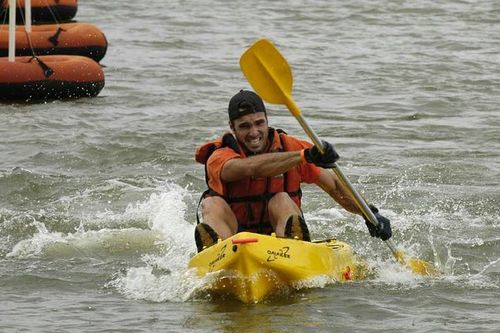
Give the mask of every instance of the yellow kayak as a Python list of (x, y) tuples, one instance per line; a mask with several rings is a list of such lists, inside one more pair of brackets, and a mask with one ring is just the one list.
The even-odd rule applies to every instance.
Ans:
[(333, 281), (346, 282), (363, 276), (363, 263), (356, 258), (348, 244), (334, 239), (316, 242), (307, 242), (299, 240), (284, 238), (279, 238), (274, 235), (264, 235), (247, 232), (241, 232), (202, 251), (193, 257), (189, 263), (189, 267), (196, 268), (198, 276), (204, 277), (210, 274), (205, 288), (208, 293), (233, 295), (245, 303), (257, 303), (272, 295), (291, 288), (298, 289), (314, 279), (325, 277)]

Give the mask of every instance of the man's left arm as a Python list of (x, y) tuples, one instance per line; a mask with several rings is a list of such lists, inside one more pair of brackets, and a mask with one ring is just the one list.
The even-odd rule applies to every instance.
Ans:
[(392, 235), (390, 220), (380, 214), (377, 208), (371, 204), (370, 207), (376, 218), (378, 223), (375, 227), (364, 215), (357, 205), (351, 193), (345, 184), (343, 184), (332, 170), (328, 169), (322, 169), (317, 184), (326, 192), (338, 203), (349, 212), (363, 216), (368, 229), (371, 236), (380, 238), (383, 240), (389, 239)]
[(392, 233), (389, 219), (381, 215), (375, 206), (370, 205), (370, 208), (377, 220), (377, 224), (373, 225), (363, 213), (361, 209), (357, 205), (355, 200), (350, 190), (337, 176), (331, 169), (335, 164), (339, 157), (334, 148), (330, 143), (323, 141), (323, 148), (321, 153), (316, 145), (306, 151), (305, 158), (308, 163), (312, 163), (321, 168), (319, 176), (315, 183), (321, 187), (326, 192), (345, 209), (349, 212), (363, 216), (366, 224), (372, 237), (378, 237), (384, 240), (391, 238)]
[(316, 184), (319, 186), (327, 193), (338, 203), (345, 209), (350, 212), (358, 215), (362, 215), (361, 211), (356, 204), (354, 199), (348, 188), (345, 186), (331, 169), (321, 169), (319, 179)]

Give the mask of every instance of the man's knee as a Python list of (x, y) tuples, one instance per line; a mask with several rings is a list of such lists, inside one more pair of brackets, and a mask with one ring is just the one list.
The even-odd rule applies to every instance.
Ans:
[(230, 206), (222, 197), (216, 196), (211, 196), (203, 199), (201, 206), (202, 218), (203, 222), (209, 225), (224, 239), (236, 233), (238, 228), (238, 224), (235, 216)]
[(281, 210), (287, 208), (294, 207), (299, 208), (287, 192), (278, 192), (270, 199), (269, 204), (269, 209), (276, 209)]
[(203, 215), (213, 213), (218, 213), (216, 212), (222, 213), (227, 212), (228, 208), (230, 210), (229, 204), (221, 197), (217, 196), (211, 196), (203, 199), (201, 204), (202, 212)]

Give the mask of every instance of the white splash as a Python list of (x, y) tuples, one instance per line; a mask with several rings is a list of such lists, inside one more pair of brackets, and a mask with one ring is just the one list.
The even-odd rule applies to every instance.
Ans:
[(152, 266), (129, 268), (125, 275), (111, 281), (108, 285), (114, 287), (128, 298), (145, 300), (155, 302), (163, 302), (167, 301), (176, 302), (183, 302), (191, 298), (194, 293), (204, 285), (204, 281), (196, 276), (194, 270), (182, 270), (172, 271), (168, 273), (162, 272), (156, 274)]
[(42, 251), (48, 244), (52, 244), (58, 242), (62, 243), (66, 243), (67, 239), (63, 233), (55, 232), (49, 232), (44, 224), (37, 221), (33, 221), (32, 224), (36, 227), (37, 231), (31, 239), (23, 240), (16, 244), (10, 252), (5, 256), (10, 257), (27, 258), (39, 255)]
[[(109, 211), (95, 212), (86, 216), (79, 228), (73, 233), (66, 233), (51, 231), (41, 222), (33, 220), (32, 225), (36, 227), (36, 232), (28, 239), (22, 240), (15, 245), (7, 256), (17, 258), (42, 257), (60, 258), (65, 257), (108, 258), (112, 255), (142, 254), (141, 258), (144, 265), (140, 267), (129, 267), (123, 273), (117, 273), (114, 279), (107, 285), (115, 287), (127, 297), (157, 301), (182, 301), (190, 297), (202, 281), (187, 269), (188, 261), (195, 251), (192, 223), (187, 222), (185, 215), (188, 208), (186, 202), (193, 200), (190, 193), (187, 189), (171, 183), (165, 183), (158, 187), (156, 192), (143, 202), (128, 205), (123, 213)], [(127, 226), (130, 220), (145, 221), (144, 229)], [(114, 228), (101, 228), (97, 230), (86, 230), (86, 226), (94, 229), (102, 225), (112, 225)]]
[(127, 211), (134, 211), (147, 212), (148, 218), (148, 224), (152, 231), (159, 235), (157, 242), (165, 250), (160, 254), (148, 254), (141, 256), (145, 266), (128, 268), (125, 274), (121, 274), (108, 284), (117, 289), (127, 297), (157, 302), (172, 301), (184, 301), (190, 298), (200, 286), (204, 284), (203, 280), (197, 277), (192, 270), (188, 270), (187, 265), (190, 258), (195, 252), (193, 232), (194, 225), (186, 220), (185, 214), (187, 210), (186, 200), (192, 200), (192, 196), (187, 189), (174, 184), (167, 184), (164, 190), (159, 193), (152, 194), (146, 202), (127, 207)]
[(332, 277), (325, 275), (321, 275), (295, 282), (293, 283), (292, 287), (297, 290), (303, 289), (316, 288), (324, 288), (325, 286), (334, 284), (339, 282), (333, 277)]
[(55, 258), (72, 257), (83, 257), (92, 258), (101, 257), (117, 254), (134, 253), (138, 251), (157, 251), (157, 247), (155, 244), (159, 237), (149, 230), (134, 228), (120, 229), (107, 229), (84, 231), (81, 227), (77, 232), (65, 234), (58, 232), (49, 232), (44, 224), (36, 221), (32, 223), (37, 227), (37, 232), (30, 239), (22, 240), (15, 245), (7, 257), (24, 259), (39, 256)]

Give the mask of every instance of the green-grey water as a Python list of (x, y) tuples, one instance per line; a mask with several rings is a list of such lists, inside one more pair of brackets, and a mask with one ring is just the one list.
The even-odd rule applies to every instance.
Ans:
[[(103, 30), (110, 44), (103, 62), (107, 85), (97, 98), (39, 104), (0, 104), (0, 330), (4, 332), (500, 332), (500, 250), (500, 122), (498, 114), (500, 83), (500, 5), (495, 1), (238, 1), (162, 1), (109, 3), (90, 0), (80, 1), (76, 20), (91, 22)], [(275, 297), (259, 305), (243, 305), (231, 299), (210, 299), (198, 292), (203, 282), (186, 269), (188, 260), (195, 252), (193, 230), (199, 193), (205, 189), (203, 167), (194, 162), (195, 147), (227, 130), (227, 101), (238, 89), (250, 87), (239, 70), (239, 56), (251, 43), (261, 37), (271, 38), (290, 62), (294, 77), (294, 97), (310, 124), (321, 137), (334, 143), (341, 156), (340, 167), (366, 199), (378, 206), (393, 223), (394, 242), (408, 254), (434, 263), (444, 272), (440, 277), (421, 278), (396, 265), (384, 243), (370, 238), (362, 220), (346, 212), (313, 186), (304, 187), (304, 211), (314, 238), (337, 237), (346, 241), (368, 262), (374, 273), (366, 280), (345, 284), (321, 285)], [(284, 106), (268, 105), (270, 124), (305, 139), (305, 134)]]

